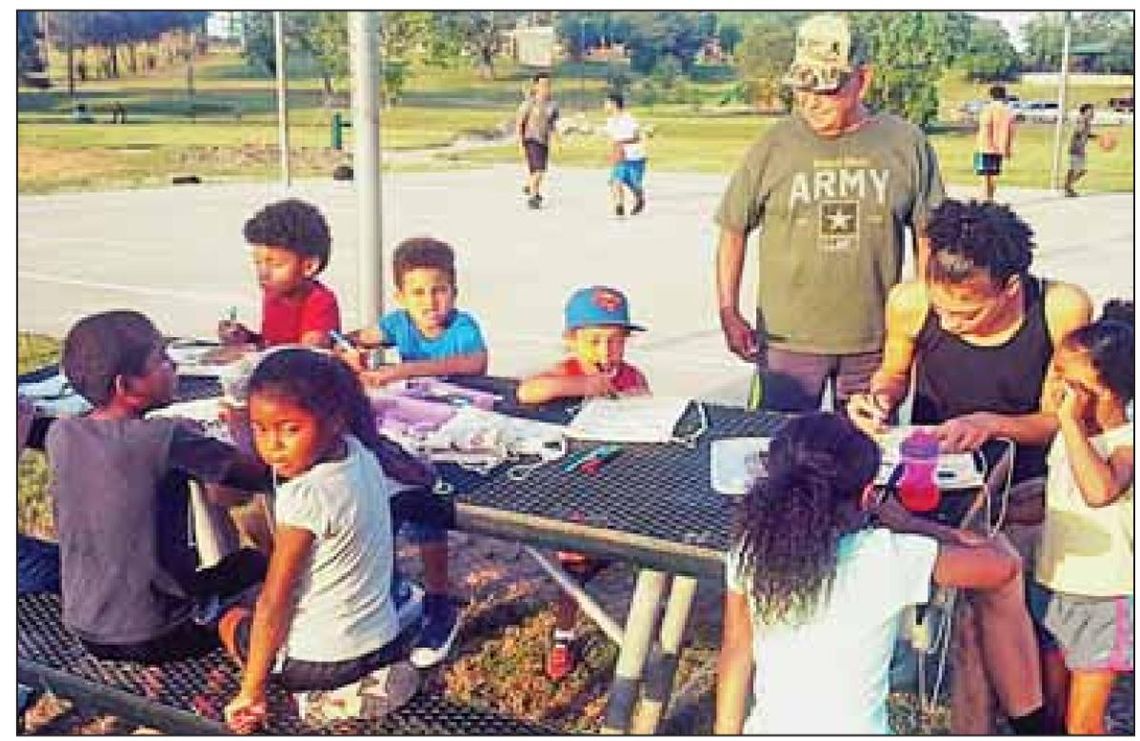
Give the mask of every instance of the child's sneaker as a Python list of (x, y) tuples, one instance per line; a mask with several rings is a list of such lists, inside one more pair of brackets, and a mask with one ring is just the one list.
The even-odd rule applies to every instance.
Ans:
[(420, 669), (425, 669), (435, 666), (445, 659), (454, 643), (459, 629), (458, 617), (459, 613), (458, 609), (451, 601), (449, 596), (432, 594), (425, 597), (423, 615), (423, 626), (409, 657), (413, 666)]
[(636, 215), (642, 212), (645, 206), (645, 197), (643, 191), (638, 191), (634, 193), (636, 201), (630, 212), (630, 215)]
[(624, 205), (620, 204), (616, 204), (614, 211), (616, 216), (621, 217), (625, 215)]
[(394, 607), (398, 618), (399, 632), (402, 633), (420, 620), (423, 614), (424, 602), (424, 590), (412, 581), (396, 573), (393, 577), (390, 592)]
[(308, 724), (319, 726), (346, 720), (379, 720), (403, 706), (415, 695), (419, 685), (418, 673), (409, 663), (401, 661), (374, 671), (357, 681), (333, 690), (311, 691), (294, 694), (299, 716)]
[(538, 194), (534, 194), (527, 200), (528, 206), (532, 209), (539, 209), (541, 206), (542, 196)]
[(574, 633), (558, 630), (554, 630), (552, 637), (552, 644), (546, 660), (545, 673), (552, 681), (559, 682), (572, 672), (576, 664), (576, 658), (574, 652)]

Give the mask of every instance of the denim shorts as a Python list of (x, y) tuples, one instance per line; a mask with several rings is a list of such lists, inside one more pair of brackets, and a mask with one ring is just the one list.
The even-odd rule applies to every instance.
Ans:
[[(274, 677), (282, 687), (289, 691), (320, 690), (336, 689), (355, 681), (377, 669), (398, 662), (406, 657), (406, 648), (398, 637), (380, 648), (358, 657), (339, 661), (309, 661), (285, 657), (274, 670)], [(235, 629), (235, 644), (243, 665), (248, 659), (252, 634), (252, 614), (241, 617)]]

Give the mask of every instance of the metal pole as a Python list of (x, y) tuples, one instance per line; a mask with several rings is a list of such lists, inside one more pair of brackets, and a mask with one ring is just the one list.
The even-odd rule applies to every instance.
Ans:
[(74, 44), (74, 22), (73, 17), (70, 12), (64, 10), (64, 15), (66, 19), (66, 47), (67, 51), (68, 83), (68, 94), (70, 99), (74, 102), (75, 92)]
[(1067, 92), (1069, 73), (1069, 53), (1071, 38), (1071, 12), (1067, 11), (1064, 14), (1064, 21), (1061, 66), (1058, 95), (1058, 115), (1055, 127), (1055, 136), (1050, 186), (1053, 190), (1058, 188), (1060, 175), (1061, 152), (1063, 137), (1063, 131), (1066, 118)]
[(579, 81), (580, 97), (579, 104), (580, 110), (585, 111), (586, 106), (584, 74), (585, 54), (585, 27), (586, 21), (584, 17), (580, 17), (579, 22), (580, 27), (579, 46)]
[(354, 146), (354, 179), (357, 191), (358, 235), (358, 316), (360, 326), (370, 326), (376, 322), (382, 311), (382, 235), (380, 173), (381, 161), (379, 128), (380, 124), (378, 57), (378, 31), (376, 13), (369, 11), (354, 11), (349, 13), (349, 32), (352, 85), (351, 99)]
[(638, 698), (647, 657), (652, 643), (660, 606), (660, 601), (668, 582), (668, 574), (644, 568), (639, 571), (627, 616), (624, 635), (607, 703), (602, 734), (626, 734), (630, 732), (629, 726)]
[(290, 152), (288, 129), (287, 91), (286, 68), (286, 51), (284, 38), (283, 11), (274, 11), (275, 59), (277, 90), (278, 126), (281, 176), (283, 184), (288, 187), (291, 183)]
[(560, 567), (554, 564), (532, 546), (524, 545), (523, 548), (568, 595), (572, 597), (586, 615), (597, 624), (609, 639), (620, 646), (624, 639), (624, 629), (612, 618), (603, 609), (577, 582)]

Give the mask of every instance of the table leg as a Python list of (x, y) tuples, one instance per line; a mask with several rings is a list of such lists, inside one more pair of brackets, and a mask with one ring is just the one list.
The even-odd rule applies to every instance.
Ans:
[(657, 615), (668, 577), (665, 573), (648, 569), (640, 569), (627, 616), (624, 635), (607, 704), (603, 732), (609, 734), (624, 734), (628, 732), (630, 720), (637, 700), (642, 676), (652, 640)]
[(655, 734), (663, 713), (668, 705), (679, 660), (679, 654), (684, 632), (697, 586), (697, 580), (690, 576), (674, 575), (665, 613), (661, 623), (659, 644), (647, 666), (644, 695), (630, 729), (632, 734)]

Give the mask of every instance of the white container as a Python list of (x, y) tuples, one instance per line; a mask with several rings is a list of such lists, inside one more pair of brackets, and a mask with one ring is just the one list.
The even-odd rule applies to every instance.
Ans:
[(710, 475), (712, 488), (719, 493), (734, 496), (741, 496), (747, 493), (756, 478), (766, 474), (765, 460), (772, 438), (764, 437), (740, 437), (717, 440), (712, 443), (710, 453)]

